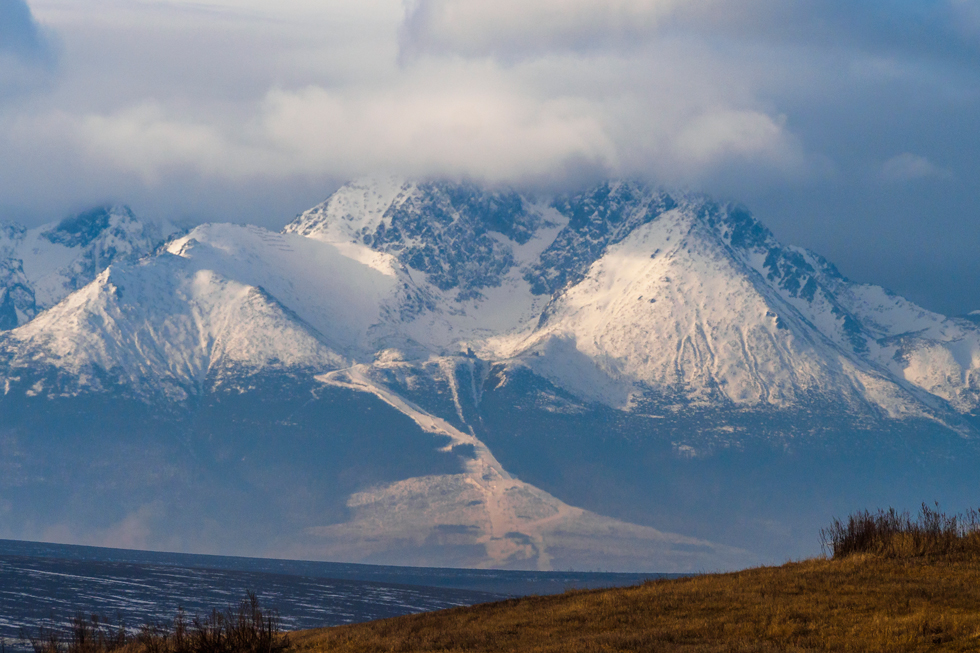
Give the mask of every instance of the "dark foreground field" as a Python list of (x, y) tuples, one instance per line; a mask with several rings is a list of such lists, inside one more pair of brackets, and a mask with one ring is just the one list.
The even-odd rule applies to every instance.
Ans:
[(731, 573), (651, 582), (634, 588), (569, 592), (558, 596), (526, 598), (334, 628), (291, 633), (292, 650), (306, 652), (489, 651), (698, 651), (980, 651), (980, 558), (969, 556), (899, 559), (860, 554), (840, 560), (813, 560)]
[(962, 518), (948, 517), (925, 506), (917, 521), (896, 512), (859, 513), (822, 531), (832, 559), (816, 559), (731, 573), (649, 582), (633, 588), (568, 592), (557, 596), (526, 598), (353, 625), (290, 634), (291, 650), (301, 652), (556, 651), (686, 651), (690, 652), (849, 651), (980, 651), (980, 519), (975, 511)]

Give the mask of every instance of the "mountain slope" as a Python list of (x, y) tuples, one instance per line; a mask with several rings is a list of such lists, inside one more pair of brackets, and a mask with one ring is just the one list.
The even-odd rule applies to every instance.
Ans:
[(754, 558), (746, 552), (604, 517), (571, 506), (507, 473), (481, 440), (420, 409), (369, 378), (363, 365), (316, 377), (329, 386), (350, 388), (378, 396), (386, 403), (412, 418), (422, 430), (450, 437), (447, 449), (465, 452), (464, 470), (460, 474), (414, 478), (387, 486), (374, 488), (351, 495), (347, 505), (352, 509), (352, 519), (345, 523), (310, 529), (303, 545), (295, 541), (291, 550), (300, 555), (373, 562), (505, 568), (557, 569), (590, 566), (600, 551), (606, 568), (694, 570), (700, 566), (725, 567), (749, 563)]
[(115, 206), (96, 208), (51, 224), (29, 230), (15, 225), (0, 225), (0, 329), (10, 329), (28, 322), (40, 312), (55, 305), (68, 295), (89, 283), (104, 269), (114, 261), (134, 261), (150, 253), (173, 228), (162, 228), (136, 218), (128, 207)]
[[(493, 360), (518, 359), (585, 398), (623, 408), (646, 394), (675, 395), (690, 401), (725, 401), (735, 405), (785, 406), (815, 396), (895, 417), (973, 412), (980, 401), (976, 392), (980, 342), (976, 323), (934, 315), (879, 288), (848, 282), (829, 262), (808, 251), (782, 245), (742, 207), (724, 207), (698, 196), (676, 196), (628, 183), (608, 183), (580, 195), (543, 201), (504, 192), (483, 193), (469, 185), (386, 181), (352, 183), (286, 227), (285, 231), (329, 242), (350, 253), (367, 249), (393, 258), (404, 268), (428, 303), (375, 330), (395, 332), (437, 355), (470, 348)], [(568, 378), (549, 366), (548, 346), (557, 349), (555, 365), (566, 368)], [(581, 370), (567, 365), (577, 354), (587, 362)]]
[[(753, 259), (738, 251), (690, 208), (676, 208), (637, 228), (590, 267), (582, 280), (556, 297), (536, 329), (528, 334), (500, 338), (492, 342), (497, 359), (515, 359), (580, 397), (623, 409), (657, 411), (668, 407), (729, 406), (734, 409), (766, 407), (774, 410), (821, 405), (860, 416), (929, 417), (959, 424), (951, 408), (881, 362), (883, 348), (875, 341), (852, 344), (845, 331), (848, 316), (839, 317), (820, 288), (809, 301), (798, 301), (783, 287), (770, 282), (751, 265)], [(870, 343), (876, 356), (867, 355)]]
[[(275, 234), (257, 227), (202, 225), (141, 260), (118, 260), (86, 286), (22, 326), (0, 335), (0, 410), (9, 415), (4, 458), (27, 498), (43, 491), (49, 427), (32, 412), (45, 403), (62, 421), (91, 404), (154, 416), (132, 436), (149, 439), (161, 462), (187, 456), (168, 477), (180, 498), (197, 475), (216, 498), (214, 510), (195, 509), (181, 531), (178, 504), (129, 506), (127, 514), (145, 526), (148, 542), (179, 530), (181, 546), (210, 546), (192, 530), (211, 523), (213, 542), (237, 542), (242, 553), (309, 555), (354, 561), (533, 567), (565, 566), (672, 570), (724, 566), (805, 553), (812, 539), (806, 525), (857, 504), (969, 500), (975, 481), (980, 335), (977, 321), (935, 315), (874, 286), (854, 284), (814, 252), (783, 245), (743, 208), (627, 182), (610, 182), (568, 197), (539, 198), (467, 184), (384, 179), (350, 183)], [(270, 528), (244, 542), (239, 525), (220, 515), (220, 502), (260, 504)], [(77, 497), (94, 480), (87, 478), (62, 486)], [(22, 519), (6, 533), (34, 527)]]

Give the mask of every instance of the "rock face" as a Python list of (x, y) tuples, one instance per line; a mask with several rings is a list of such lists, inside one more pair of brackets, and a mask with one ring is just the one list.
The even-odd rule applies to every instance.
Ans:
[(724, 568), (815, 552), (815, 532), (834, 514), (877, 505), (912, 505), (935, 498), (954, 508), (975, 500), (980, 372), (980, 329), (974, 316), (947, 319), (874, 286), (853, 283), (813, 252), (783, 245), (744, 208), (626, 182), (609, 182), (575, 195), (543, 198), (460, 183), (371, 179), (347, 185), (276, 233), (237, 225), (202, 225), (154, 250), (150, 233), (128, 211), (99, 209), (49, 228), (3, 230), (0, 359), (0, 537), (50, 538), (155, 547), (410, 564), (548, 568), (683, 570)]
[(29, 230), (16, 225), (0, 225), (0, 330), (12, 329), (33, 319), (38, 313), (55, 305), (71, 293), (87, 285), (103, 270), (116, 261), (134, 261), (150, 253), (155, 246), (161, 243), (165, 230), (136, 218), (127, 206), (99, 207), (65, 219), (58, 223)]

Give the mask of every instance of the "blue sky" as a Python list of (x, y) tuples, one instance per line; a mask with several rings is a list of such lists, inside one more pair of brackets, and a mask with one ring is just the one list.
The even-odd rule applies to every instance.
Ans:
[(932, 309), (955, 314), (980, 308), (980, 129), (980, 4), (974, 0), (899, 2), (660, 0), (377, 0), (334, 2), (327, 0), (32, 0), (0, 0), (0, 219), (38, 224), (104, 200), (127, 202), (143, 215), (193, 220), (231, 220), (278, 226), (347, 179), (380, 170), (409, 175), (454, 175), (551, 191), (608, 176), (637, 177), (747, 203), (784, 241), (814, 248), (856, 280), (880, 283)]

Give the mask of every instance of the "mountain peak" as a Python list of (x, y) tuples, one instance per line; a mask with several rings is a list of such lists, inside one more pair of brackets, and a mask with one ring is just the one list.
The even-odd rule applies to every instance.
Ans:
[[(226, 278), (263, 289), (344, 355), (368, 362), (382, 349), (403, 348), (415, 358), (472, 350), (482, 357), (523, 365), (583, 398), (619, 408), (669, 400), (726, 402), (731, 406), (787, 406), (820, 400), (864, 411), (936, 413), (923, 391), (962, 410), (980, 405), (980, 395), (970, 381), (978, 366), (951, 343), (979, 341), (968, 321), (946, 321), (874, 286), (853, 285), (829, 262), (809, 250), (784, 245), (742, 205), (717, 203), (702, 195), (672, 192), (631, 181), (607, 181), (580, 192), (546, 198), (525, 196), (513, 190), (482, 188), (469, 182), (415, 181), (386, 177), (353, 181), (273, 235), (261, 229), (204, 224), (166, 249)], [(126, 207), (100, 207), (37, 231), (10, 231), (5, 285), (0, 302), (0, 327), (22, 324), (46, 304), (38, 299), (46, 288), (49, 306), (113, 261), (132, 261), (151, 249), (144, 226)], [(60, 288), (38, 277), (36, 263), (16, 257), (30, 237), (68, 258), (59, 271)]]
[(127, 207), (119, 204), (96, 207), (68, 217), (58, 222), (30, 229), (17, 226), (8, 226), (0, 229), (0, 331), (25, 324), (42, 311), (52, 307), (71, 293), (83, 287), (115, 261), (133, 261), (152, 252), (169, 230), (139, 218)]
[[(980, 327), (971, 319), (946, 319), (874, 286), (852, 283), (817, 253), (780, 243), (745, 207), (626, 181), (608, 181), (577, 193), (544, 198), (469, 183), (381, 178), (348, 184), (278, 232), (232, 224), (203, 224), (159, 248), (129, 210), (102, 207), (46, 228), (0, 230), (0, 326), (17, 326), (0, 335), (0, 403), (11, 428), (1, 450), (61, 451), (49, 434), (92, 428), (93, 461), (108, 451), (132, 451), (134, 430), (172, 455), (126, 487), (145, 488), (146, 479), (208, 478), (213, 493), (194, 491), (192, 496), (246, 496), (265, 518), (292, 515), (272, 530), (307, 539), (315, 549), (353, 561), (400, 554), (411, 564), (550, 565), (581, 549), (597, 560), (614, 549), (633, 562), (645, 550), (664, 564), (691, 546), (709, 546), (626, 524), (659, 527), (662, 517), (701, 500), (711, 523), (747, 529), (746, 541), (770, 540), (810, 502), (816, 484), (874, 467), (889, 475), (923, 454), (945, 471), (953, 451), (975, 477), (971, 422), (980, 407)], [(102, 419), (115, 413), (120, 447), (104, 447)], [(769, 519), (776, 477), (788, 510)], [(213, 522), (232, 533), (241, 520), (223, 508)], [(63, 477), (41, 465), (23, 480)], [(50, 406), (61, 411), (56, 427), (44, 422)], [(175, 461), (191, 461), (177, 473), (161, 472)], [(127, 416), (153, 413), (157, 427)], [(168, 494), (152, 487), (146, 506)], [(76, 419), (94, 405), (99, 420)], [(868, 466), (855, 450), (880, 456)], [(54, 497), (50, 487), (37, 482), (36, 492)]]
[(93, 241), (103, 235), (110, 226), (119, 227), (122, 223), (135, 222), (136, 219), (129, 207), (108, 205), (93, 208), (75, 215), (65, 218), (52, 228), (43, 232), (42, 236), (51, 242), (69, 247), (86, 247)]

